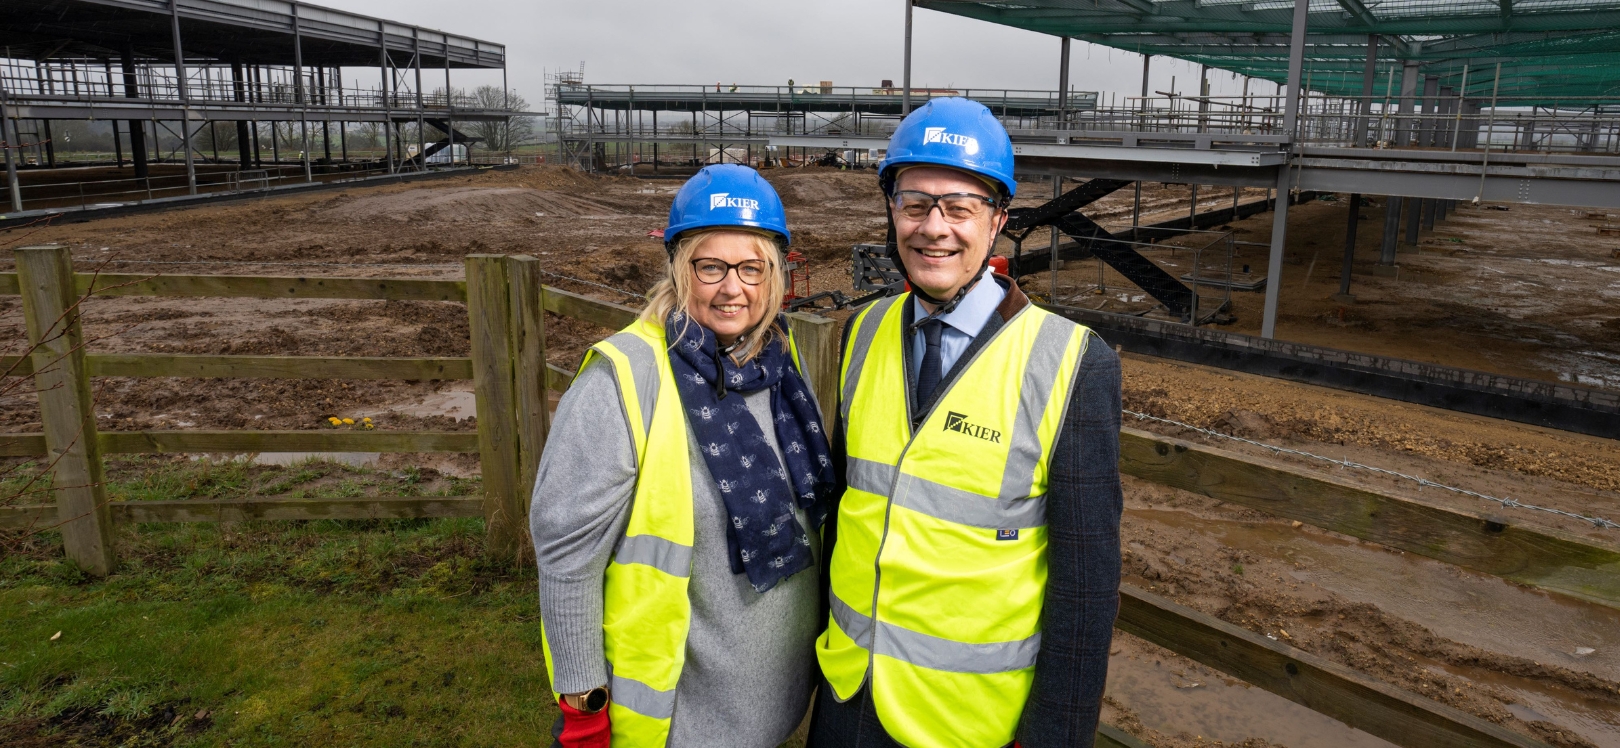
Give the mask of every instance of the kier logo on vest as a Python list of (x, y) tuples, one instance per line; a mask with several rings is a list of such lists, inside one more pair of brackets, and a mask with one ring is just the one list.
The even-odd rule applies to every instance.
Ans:
[(966, 415), (955, 412), (947, 412), (944, 429), (949, 431), (953, 431), (979, 439), (995, 443), (1000, 443), (1001, 432), (968, 422)]

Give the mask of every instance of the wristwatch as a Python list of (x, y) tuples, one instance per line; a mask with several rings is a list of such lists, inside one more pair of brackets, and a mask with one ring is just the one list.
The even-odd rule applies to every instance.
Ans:
[(609, 690), (605, 687), (600, 686), (589, 691), (577, 694), (566, 694), (561, 696), (561, 700), (570, 707), (583, 713), (592, 714), (599, 712), (607, 706), (610, 697)]

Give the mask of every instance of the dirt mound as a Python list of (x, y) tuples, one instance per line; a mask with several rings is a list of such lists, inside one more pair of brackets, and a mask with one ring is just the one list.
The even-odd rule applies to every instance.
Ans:
[(814, 208), (841, 201), (861, 201), (870, 200), (874, 206), (881, 206), (882, 195), (875, 174), (869, 171), (845, 172), (823, 169), (808, 169), (789, 172), (776, 172), (769, 175), (769, 180), (779, 193), (786, 208)]
[(318, 218), (330, 221), (356, 222), (377, 221), (416, 222), (484, 223), (524, 220), (534, 216), (591, 216), (618, 215), (620, 211), (597, 202), (566, 193), (521, 187), (480, 187), (437, 189), (428, 187), (391, 194), (373, 195), (347, 200), (316, 213)]

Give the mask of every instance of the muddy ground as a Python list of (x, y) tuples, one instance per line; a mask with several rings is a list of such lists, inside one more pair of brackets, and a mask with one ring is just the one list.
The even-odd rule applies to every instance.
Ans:
[[(1125, 533), (1128, 582), (1559, 746), (1620, 746), (1620, 612), (1542, 593), (1164, 487), (1127, 479)], [(647, 233), (662, 226), (677, 181), (587, 176), (549, 166), (417, 184), (361, 188), (0, 233), (4, 246), (54, 242), (71, 246), (80, 269), (102, 263), (108, 272), (430, 277), (459, 278), (464, 254), (533, 253), (559, 287), (631, 304), (662, 273), (663, 247)], [(1420, 254), (1401, 254), (1401, 278), (1371, 277), (1383, 207), (1363, 207), (1353, 304), (1334, 302), (1347, 208), (1343, 200), (1297, 206), (1292, 215), (1279, 333), (1283, 338), (1544, 379), (1620, 386), (1620, 267), (1588, 219), (1552, 208), (1464, 209), (1424, 236)], [(1486, 494), (1620, 520), (1620, 443), (1156, 359), (1125, 355), (1126, 408), (1262, 441), (1412, 473)], [(466, 308), (450, 303), (125, 298), (91, 299), (84, 320), (95, 351), (306, 355), (447, 356), (467, 354)], [(106, 378), (97, 382), (97, 416), (103, 428), (315, 428), (328, 415), (372, 417), (381, 429), (472, 429), (470, 383)], [(1116, 640), (1107, 717), (1157, 745), (1362, 746), (1380, 741), (1122, 634)], [(850, 244), (882, 240), (884, 222), (873, 173), (805, 169), (770, 174), (788, 207), (796, 247), (810, 258), (810, 291), (849, 290)], [(1614, 530), (1368, 475), (1337, 471), (1338, 478), (1620, 545)], [(610, 331), (552, 317), (548, 331), (551, 361), (572, 369), (586, 345)], [(1185, 214), (1186, 188), (1147, 186), (1147, 222)], [(0, 431), (38, 431), (31, 397), (0, 399)], [(0, 342), (20, 347), (24, 326), (17, 299), (0, 297)], [(1108, 197), (1086, 211), (1111, 227), (1129, 224), (1129, 191)], [(1235, 331), (1257, 331), (1260, 295), (1234, 294)], [(1264, 243), (1270, 214), (1230, 224), (1240, 239)], [(1074, 295), (1097, 271), (1079, 261), (1058, 279)], [(1086, 298), (1087, 305), (1129, 311), (1146, 305), (1107, 293)], [(476, 460), (391, 456), (469, 472)], [(1127, 424), (1194, 439), (1195, 433), (1127, 418)], [(1263, 248), (1239, 248), (1238, 261), (1264, 267)], [(1231, 192), (1222, 188), (1200, 197), (1211, 208), (1230, 204)], [(1153, 255), (1167, 264), (1187, 259), (1166, 249)], [(1051, 287), (1045, 275), (1026, 281), (1033, 292)], [(1257, 447), (1211, 441), (1225, 448), (1266, 453)], [(1046, 194), (1050, 185), (1025, 185), (1025, 194)]]

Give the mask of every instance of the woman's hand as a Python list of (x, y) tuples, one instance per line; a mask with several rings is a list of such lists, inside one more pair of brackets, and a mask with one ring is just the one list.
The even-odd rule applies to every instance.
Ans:
[(606, 705), (596, 712), (585, 712), (569, 704), (570, 700), (566, 696), (559, 700), (559, 706), (564, 716), (564, 728), (557, 740), (563, 748), (611, 748), (611, 736), (609, 711)]

